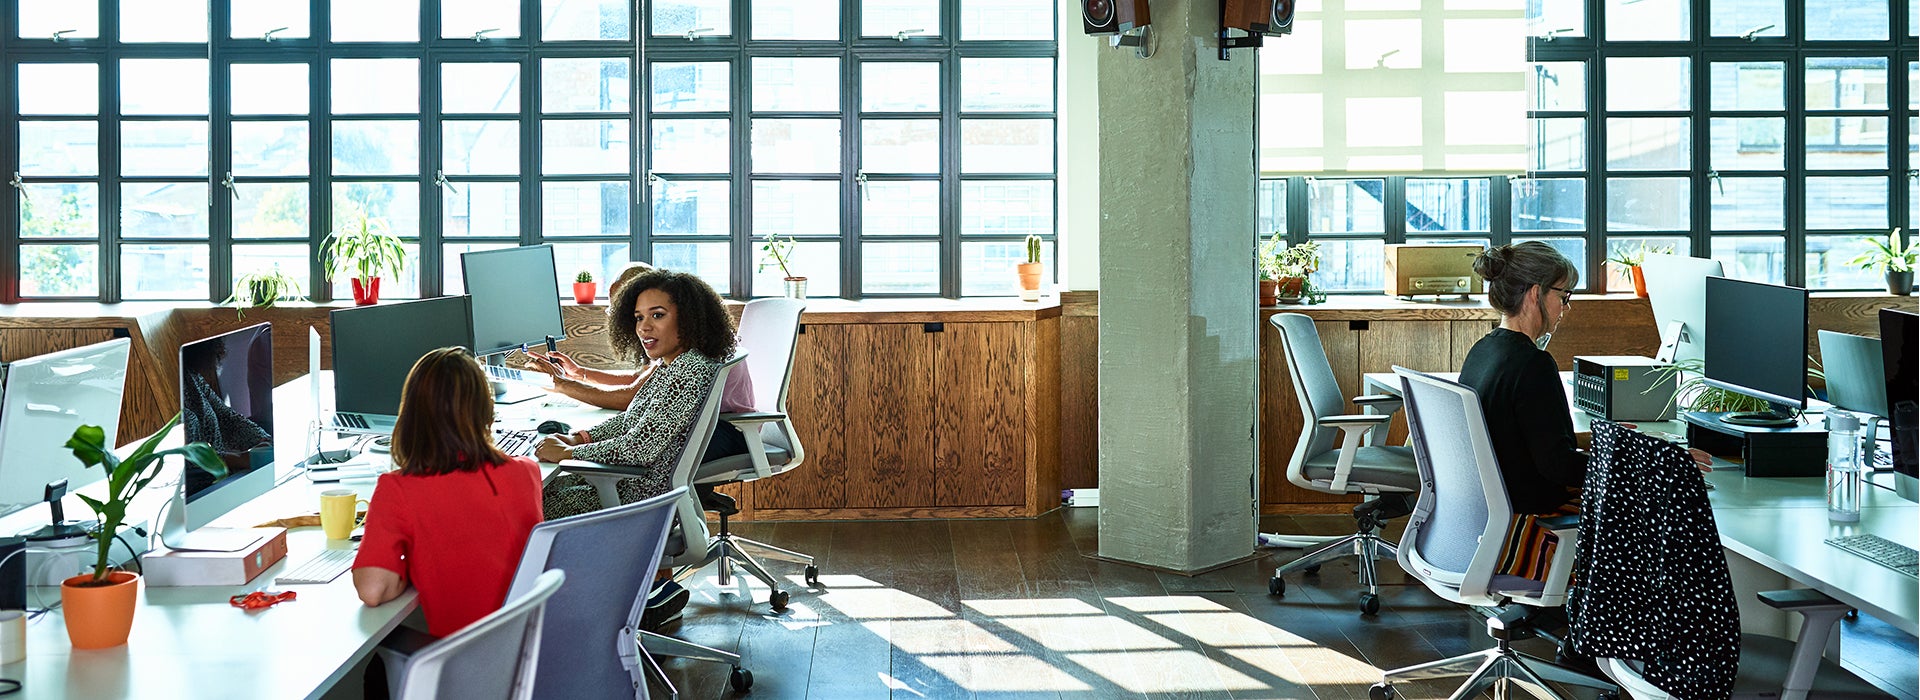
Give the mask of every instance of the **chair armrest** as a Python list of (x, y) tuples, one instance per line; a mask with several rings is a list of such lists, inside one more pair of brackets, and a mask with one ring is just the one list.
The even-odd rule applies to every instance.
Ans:
[(1341, 415), (1322, 418), (1316, 420), (1317, 425), (1329, 427), (1356, 426), (1372, 426), (1385, 424), (1391, 421), (1391, 416), (1387, 414), (1361, 414), (1357, 415)]
[(1799, 613), (1804, 618), (1787, 671), (1781, 697), (1807, 697), (1820, 667), (1820, 660), (1837, 624), (1851, 607), (1812, 588), (1761, 592), (1755, 595), (1760, 601), (1773, 608)]
[(625, 477), (638, 476), (642, 474), (641, 470), (628, 465), (615, 465), (575, 459), (568, 459), (555, 464), (559, 470), (580, 474), (603, 475)]
[(1332, 416), (1314, 420), (1316, 426), (1340, 429), (1342, 433), (1340, 447), (1333, 478), (1329, 486), (1336, 493), (1346, 491), (1355, 457), (1363, 439), (1375, 428), (1388, 424), (1392, 418), (1389, 414), (1365, 414)]
[(1760, 592), (1755, 595), (1761, 602), (1776, 609), (1795, 612), (1809, 612), (1823, 609), (1844, 611), (1851, 609), (1849, 605), (1813, 589), (1793, 589)]
[(1577, 514), (1542, 518), (1538, 518), (1534, 521), (1542, 527), (1556, 534), (1570, 530), (1576, 530), (1580, 523), (1581, 516)]
[(1350, 399), (1355, 406), (1384, 408), (1391, 404), (1391, 410), (1397, 410), (1403, 402), (1402, 397), (1388, 394), (1358, 396)]
[(739, 413), (723, 413), (719, 415), (720, 419), (736, 425), (748, 424), (746, 425), (774, 422), (787, 419), (787, 414), (779, 412), (741, 412)]

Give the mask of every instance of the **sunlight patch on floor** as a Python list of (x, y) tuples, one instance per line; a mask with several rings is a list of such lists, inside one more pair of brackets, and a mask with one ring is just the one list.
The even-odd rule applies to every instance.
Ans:
[(1129, 691), (1141, 693), (1171, 693), (1228, 690), (1254, 690), (1268, 688), (1266, 684), (1192, 650), (1083, 654), (1068, 654), (1067, 659)]
[(917, 660), (967, 690), (980, 693), (995, 692), (1054, 692), (1089, 691), (1093, 689), (1071, 674), (1035, 657), (1026, 655), (995, 655), (981, 654), (958, 656), (921, 656)]
[(868, 630), (901, 650), (914, 655), (988, 653), (1014, 653), (1020, 651), (1016, 646), (972, 622), (952, 619), (932, 620), (921, 619), (872, 622), (862, 623)]
[(1102, 615), (1104, 611), (1082, 600), (1067, 598), (1054, 599), (987, 599), (962, 601), (963, 605), (985, 615), (992, 617), (1023, 617), (1057, 615)]
[(1032, 639), (1049, 649), (1063, 652), (1130, 651), (1157, 649), (1179, 649), (1180, 644), (1124, 620), (1106, 616), (1004, 618), (996, 620), (1001, 624)]

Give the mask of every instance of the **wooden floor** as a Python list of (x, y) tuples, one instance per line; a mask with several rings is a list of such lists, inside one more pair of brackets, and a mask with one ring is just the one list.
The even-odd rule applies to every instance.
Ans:
[[(1266, 594), (1273, 564), (1297, 556), (1297, 550), (1278, 550), (1269, 559), (1190, 578), (1090, 559), (1097, 550), (1097, 512), (1067, 508), (1036, 520), (743, 524), (737, 534), (815, 555), (823, 577), (818, 590), (804, 586), (797, 564), (769, 563), (777, 575), (788, 577), (792, 601), (786, 614), (770, 614), (764, 589), (738, 580), (723, 590), (707, 570), (694, 578), (685, 620), (663, 631), (699, 643), (740, 652), (755, 678), (750, 697), (848, 700), (927, 698), (1364, 698), (1381, 671), (1492, 646), (1481, 622), (1469, 610), (1440, 601), (1393, 566), (1383, 565), (1382, 611), (1372, 618), (1358, 615), (1352, 559), (1326, 565), (1317, 576), (1292, 579), (1284, 600)], [(1885, 673), (1913, 700), (1914, 640), (1881, 625), (1849, 636), (1848, 656)], [(663, 663), (684, 698), (729, 698), (726, 665), (673, 659)], [(1350, 517), (1268, 517), (1262, 530), (1332, 534), (1352, 526)], [(1447, 697), (1452, 685), (1398, 685), (1404, 697)], [(1536, 640), (1523, 650), (1552, 654)]]

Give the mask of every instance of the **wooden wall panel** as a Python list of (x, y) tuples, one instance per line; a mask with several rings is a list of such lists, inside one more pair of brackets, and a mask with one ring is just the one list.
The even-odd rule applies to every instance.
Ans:
[(792, 383), (789, 389), (789, 411), (797, 434), (806, 452), (802, 466), (777, 478), (760, 480), (752, 483), (752, 503), (755, 508), (836, 509), (844, 507), (846, 502), (846, 475), (849, 456), (849, 439), (845, 431), (826, 429), (849, 403), (849, 375), (841, 369), (848, 366), (851, 354), (849, 346), (850, 334), (839, 327), (811, 326), (797, 338)]
[(934, 348), (935, 397), (933, 447), (934, 504), (944, 506), (1009, 505), (1023, 503), (1027, 487), (1026, 448), (1031, 431), (1027, 430), (1026, 371), (1030, 350), (1024, 343), (1022, 323), (948, 323), (943, 332), (929, 334)]
[(848, 354), (830, 370), (846, 374), (847, 401), (830, 409), (839, 414), (829, 424), (846, 433), (846, 508), (869, 508), (922, 506), (935, 502), (934, 441), (935, 384), (933, 346), (921, 324), (811, 326), (808, 333), (831, 331), (847, 335)]
[(1068, 489), (1097, 487), (1098, 481), (1098, 379), (1099, 333), (1097, 292), (1062, 292), (1062, 315), (1059, 321), (1060, 335), (1059, 350), (1060, 384), (1058, 406), (1060, 415), (1059, 444), (1060, 486)]
[[(1262, 503), (1334, 503), (1357, 502), (1355, 498), (1302, 489), (1288, 481), (1286, 473), (1303, 428), (1305, 417), (1292, 383), (1278, 329), (1271, 324), (1269, 313), (1261, 325), (1260, 398), (1258, 403), (1260, 434), (1259, 463)], [(1340, 384), (1344, 397), (1356, 395), (1358, 387), (1358, 334), (1347, 322), (1316, 322), (1316, 327), (1330, 367)], [(1354, 410), (1349, 402), (1345, 410)]]
[(1457, 369), (1461, 366), (1472, 347), (1498, 325), (1496, 321), (1474, 321), (1449, 321), (1450, 349), (1450, 368)]
[[(1361, 331), (1359, 372), (1363, 374), (1377, 372), (1390, 372), (1395, 365), (1423, 371), (1445, 372), (1457, 369), (1452, 363), (1452, 321), (1372, 321), (1367, 330)], [(1395, 414), (1384, 444), (1402, 445), (1408, 432), (1404, 414)]]
[(1030, 508), (1029, 515), (1036, 516), (1058, 507), (1061, 484), (1061, 398), (1057, 389), (1062, 385), (1060, 353), (1062, 319), (1044, 318), (1034, 322), (1014, 325), (1023, 335), (1021, 341), (1027, 349), (1025, 380), (1026, 420), (1020, 425), (1026, 448), (1023, 455), (1024, 488), (1019, 503)]

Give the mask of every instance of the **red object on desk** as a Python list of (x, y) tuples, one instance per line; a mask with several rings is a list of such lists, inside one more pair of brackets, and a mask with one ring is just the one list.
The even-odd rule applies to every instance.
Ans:
[(263, 591), (256, 591), (243, 595), (230, 596), (230, 605), (250, 611), (269, 608), (282, 602), (296, 600), (297, 594), (293, 591), (286, 591), (270, 594)]

